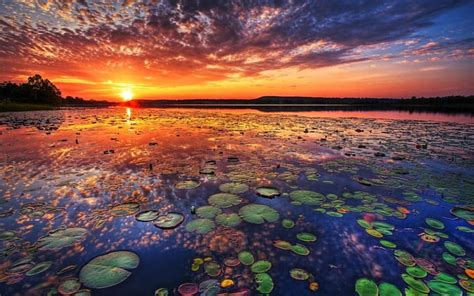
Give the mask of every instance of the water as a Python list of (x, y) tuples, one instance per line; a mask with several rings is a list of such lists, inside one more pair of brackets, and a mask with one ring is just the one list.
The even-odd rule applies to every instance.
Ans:
[[(264, 112), (248, 110), (188, 109), (141, 109), (109, 108), (0, 114), (0, 253), (0, 295), (55, 295), (58, 289), (63, 292), (81, 291), (81, 295), (153, 295), (158, 288), (168, 289), (170, 295), (178, 295), (178, 287), (184, 283), (201, 283), (206, 280), (232, 279), (233, 285), (220, 289), (220, 293), (241, 292), (232, 295), (258, 295), (260, 291), (271, 290), (271, 295), (356, 295), (356, 281), (367, 277), (372, 288), (386, 281), (403, 292), (410, 287), (402, 278), (408, 265), (419, 265), (430, 271), (415, 288), (441, 293), (449, 288), (454, 296), (472, 289), (471, 271), (474, 267), (473, 201), (474, 191), (474, 120), (468, 116), (398, 112)], [(145, 210), (157, 210), (161, 216), (173, 211), (184, 215), (184, 221), (175, 228), (166, 230), (155, 226), (157, 221), (139, 222), (134, 215)], [(259, 275), (236, 259), (241, 251), (250, 251), (256, 262), (268, 276)], [(110, 252), (114, 259), (106, 261), (99, 274), (88, 275), (93, 258)], [(209, 197), (229, 188), (219, 186), (234, 181), (236, 195)], [(269, 199), (255, 193), (261, 186), (277, 190), (278, 196)], [(265, 205), (263, 214), (247, 212), (249, 204)], [(316, 241), (303, 241), (297, 238), (300, 233), (314, 234)], [(289, 271), (300, 267), (300, 280), (292, 279)], [(288, 229), (281, 224), (284, 219), (294, 221), (294, 227)], [(443, 283), (440, 271), (453, 277)], [(140, 258), (137, 267), (127, 261), (136, 258)], [(69, 266), (71, 270), (58, 274), (59, 270)], [(429, 226), (425, 218), (436, 219)], [(267, 281), (258, 285), (256, 277)]]

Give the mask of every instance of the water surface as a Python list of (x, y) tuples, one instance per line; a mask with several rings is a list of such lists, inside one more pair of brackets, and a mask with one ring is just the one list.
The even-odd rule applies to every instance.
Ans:
[[(368, 288), (385, 290), (388, 282), (401, 292), (428, 289), (434, 294), (449, 290), (452, 295), (467, 294), (472, 288), (474, 241), (474, 121), (468, 116), (389, 111), (265, 112), (252, 110), (184, 109), (142, 109), (108, 108), (0, 114), (0, 253), (0, 292), (4, 295), (54, 295), (68, 288), (71, 295), (152, 295), (159, 288), (167, 289), (170, 295), (181, 295), (184, 283), (208, 284), (202, 295), (256, 295), (270, 291), (270, 295), (357, 295), (356, 286), (366, 283)], [(142, 222), (140, 213), (151, 210), (148, 214), (182, 213), (184, 221), (172, 229), (162, 229), (157, 221)], [(87, 274), (92, 258), (109, 253), (117, 260), (106, 264), (97, 282), (92, 283)], [(250, 252), (256, 265), (245, 265), (245, 251)], [(135, 255), (140, 259), (136, 267), (123, 264)]]

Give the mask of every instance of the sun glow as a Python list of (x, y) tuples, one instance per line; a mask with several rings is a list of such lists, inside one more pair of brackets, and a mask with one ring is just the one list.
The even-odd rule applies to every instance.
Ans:
[(121, 98), (122, 96), (123, 101), (128, 101), (132, 100), (134, 95), (132, 91), (129, 89), (124, 89), (120, 94)]

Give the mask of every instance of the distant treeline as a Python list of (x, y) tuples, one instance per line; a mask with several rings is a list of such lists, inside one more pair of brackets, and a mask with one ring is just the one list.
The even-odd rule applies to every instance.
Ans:
[(304, 97), (268, 96), (265, 96), (254, 99), (247, 100), (241, 99), (201, 99), (179, 100), (141, 100), (134, 102), (144, 107), (150, 106), (171, 105), (296, 105), (300, 104), (309, 105), (367, 105), (374, 106), (378, 105), (385, 106), (389, 105), (394, 106), (398, 105), (403, 106), (413, 106), (418, 105), (422, 106), (437, 105), (437, 106), (470, 105), (474, 105), (474, 96), (462, 96), (432, 97), (428, 98), (422, 97), (413, 97), (409, 99), (385, 98), (335, 98), (313, 97)]
[(61, 92), (52, 82), (47, 79), (43, 79), (40, 75), (36, 74), (36, 75), (29, 77), (25, 83), (20, 83), (4, 82), (0, 84), (0, 101), (7, 101), (15, 103), (51, 105), (56, 106), (107, 106), (112, 104), (110, 102), (104, 101), (84, 100), (83, 98), (67, 96), (68, 97), (61, 97)]

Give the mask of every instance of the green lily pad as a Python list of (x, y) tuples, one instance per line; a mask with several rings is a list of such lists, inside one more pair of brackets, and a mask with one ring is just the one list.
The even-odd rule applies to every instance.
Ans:
[(196, 209), (196, 214), (201, 218), (213, 219), (214, 218), (218, 215), (222, 213), (222, 210), (216, 207), (212, 206), (203, 206)]
[(470, 220), (474, 220), (474, 206), (455, 206), (457, 207), (453, 207), (450, 211), (453, 215), (459, 218), (461, 218), (469, 221)]
[(463, 232), (470, 233), (474, 233), (474, 229), (468, 227), (462, 226), (457, 226), (456, 229)]
[(155, 226), (162, 229), (173, 229), (179, 226), (184, 220), (184, 215), (175, 212), (171, 212), (164, 215), (159, 215), (157, 219), (153, 221), (154, 226)]
[(272, 279), (270, 275), (266, 273), (259, 273), (255, 275), (255, 281), (257, 285), (257, 291), (263, 294), (270, 294), (274, 288), (274, 284)]
[(375, 282), (369, 279), (365, 278), (361, 278), (356, 281), (355, 290), (359, 296), (377, 296), (378, 294), (378, 288)]
[(159, 214), (159, 212), (155, 210), (146, 210), (148, 211), (143, 211), (137, 214), (136, 215), (135, 217), (137, 221), (144, 222), (150, 222), (158, 218)]
[(398, 246), (394, 243), (386, 240), (380, 240), (380, 244), (385, 247), (390, 248), (395, 248)]
[(210, 196), (208, 199), (209, 204), (215, 207), (222, 208), (227, 208), (240, 204), (243, 200), (237, 195), (229, 193), (218, 193)]
[(402, 279), (411, 287), (416, 290), (422, 293), (429, 293), (430, 289), (428, 287), (423, 281), (419, 280), (418, 280), (407, 274), (403, 273), (402, 275)]
[(402, 294), (400, 290), (394, 285), (389, 283), (384, 282), (379, 285), (379, 295), (382, 296), (402, 296)]
[(35, 265), (29, 270), (26, 273), (27, 276), (31, 276), (39, 274), (49, 269), (51, 266), (53, 262), (51, 261), (45, 261)]
[(392, 231), (396, 228), (392, 225), (384, 222), (379, 221), (375, 221), (370, 224), (378, 231), (381, 232), (384, 230)]
[(425, 270), (418, 266), (411, 266), (413, 267), (408, 267), (406, 268), (406, 272), (411, 276), (415, 278), (424, 278), (427, 276), (427, 272)]
[(89, 288), (100, 289), (110, 287), (118, 284), (126, 280), (131, 274), (130, 269), (134, 269), (139, 265), (140, 259), (135, 253), (128, 251), (116, 251), (95, 257), (84, 266), (82, 268), (79, 276), (82, 283)]
[(258, 261), (257, 261), (251, 265), (251, 271), (255, 273), (262, 273), (266, 272), (270, 269), (272, 265), (271, 262), (264, 260), (260, 260)]
[(238, 256), (239, 261), (244, 265), (251, 265), (254, 263), (254, 259), (253, 254), (247, 251), (243, 251), (239, 253)]
[(285, 228), (290, 229), (294, 227), (295, 225), (295, 223), (291, 220), (287, 219), (283, 219), (282, 222), (282, 226)]
[(70, 295), (80, 290), (81, 284), (77, 278), (69, 278), (60, 283), (59, 287), (58, 285), (58, 290), (61, 294), (66, 295)]
[(465, 256), (466, 254), (465, 250), (459, 245), (453, 242), (449, 241), (445, 241), (444, 244), (445, 248), (451, 253), (454, 255), (459, 256)]
[(127, 216), (134, 215), (139, 212), (140, 208), (140, 204), (135, 202), (126, 202), (124, 203), (119, 204), (112, 206), (109, 210), (109, 214), (114, 217), (122, 217)]
[(242, 220), (241, 220), (240, 216), (234, 213), (227, 214), (223, 213), (225, 214), (221, 214), (216, 217), (216, 222), (221, 225), (229, 227), (234, 227), (240, 224)]
[(358, 219), (357, 222), (359, 225), (365, 229), (370, 229), (374, 227), (371, 225), (372, 224), (362, 219)]
[(212, 277), (216, 277), (220, 275), (222, 271), (221, 266), (215, 262), (213, 262), (211, 261), (204, 264), (204, 269), (206, 273), (207, 274)]
[(437, 274), (434, 280), (442, 282), (449, 284), (455, 284), (457, 283), (457, 279), (454, 277), (448, 274), (442, 272), (438, 274)]
[(327, 215), (332, 217), (336, 217), (338, 218), (343, 217), (343, 214), (339, 213), (340, 212), (329, 211), (325, 213), (327, 214)]
[(428, 296), (428, 294), (427, 293), (423, 293), (416, 290), (410, 287), (406, 288), (405, 289), (405, 296)]
[(294, 246), (293, 244), (291, 250), (295, 253), (299, 255), (306, 256), (310, 254), (310, 250), (305, 246), (300, 244), (295, 244)]
[(71, 246), (76, 243), (84, 240), (87, 234), (87, 230), (83, 228), (68, 228), (64, 229), (60, 229), (50, 233), (46, 236), (41, 238), (37, 241), (38, 249), (41, 250), (58, 250), (65, 247)]
[(303, 269), (298, 268), (294, 268), (290, 270), (290, 275), (293, 279), (298, 280), (304, 281), (309, 279), (310, 275), (308, 272)]
[(190, 232), (195, 232), (201, 234), (205, 234), (215, 229), (215, 224), (212, 220), (204, 218), (200, 218), (190, 221), (186, 226), (186, 230)]
[(280, 194), (279, 190), (273, 187), (260, 187), (256, 189), (256, 193), (260, 196), (268, 198), (272, 198), (280, 195)]
[(295, 190), (297, 191), (293, 191), (290, 193), (290, 197), (293, 201), (300, 202), (301, 204), (314, 205), (318, 205), (322, 203), (326, 197), (322, 194), (317, 192), (306, 190)]
[(443, 260), (449, 264), (456, 266), (457, 265), (456, 258), (457, 257), (455, 257), (449, 253), (447, 252), (443, 252), (442, 256)]
[(292, 246), (293, 245), (289, 242), (282, 240), (278, 240), (274, 241), (274, 246), (280, 249), (285, 250), (291, 250)]
[(226, 183), (222, 184), (219, 186), (219, 190), (226, 193), (239, 194), (244, 193), (249, 190), (249, 186), (242, 183), (232, 182), (230, 183)]
[(196, 188), (200, 185), (200, 182), (193, 180), (184, 180), (186, 181), (181, 181), (176, 184), (175, 187), (177, 189), (185, 189), (190, 190)]
[(436, 280), (432, 280), (428, 282), (428, 287), (433, 291), (440, 294), (441, 295), (447, 295), (454, 296), (458, 295), (460, 296), (463, 294), (461, 289), (460, 289), (455, 285), (447, 284), (447, 283)]
[(271, 207), (265, 205), (259, 204), (249, 204), (244, 206), (239, 210), (239, 214), (244, 221), (255, 224), (261, 224), (265, 222), (265, 221), (270, 222), (276, 222), (279, 218), (279, 213)]
[(313, 234), (305, 232), (301, 233), (298, 233), (296, 237), (300, 240), (304, 242), (313, 242), (317, 240), (317, 237)]
[(425, 221), (428, 225), (436, 229), (438, 229), (440, 230), (445, 228), (445, 225), (440, 221), (436, 219), (430, 218), (426, 218)]

